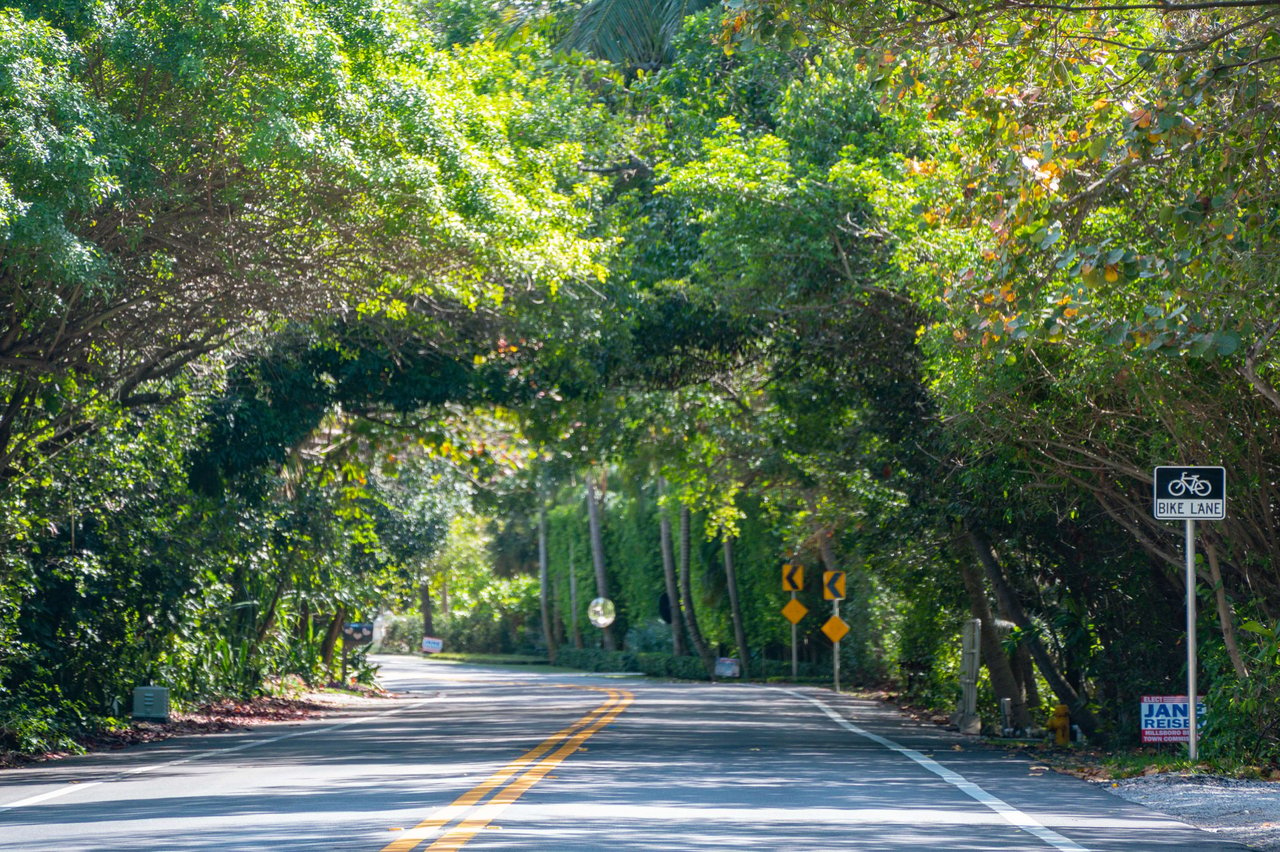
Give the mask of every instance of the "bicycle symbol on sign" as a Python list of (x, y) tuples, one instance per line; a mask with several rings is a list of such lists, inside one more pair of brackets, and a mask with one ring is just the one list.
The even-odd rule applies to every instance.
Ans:
[(1196, 497), (1205, 497), (1212, 491), (1212, 485), (1209, 481), (1194, 473), (1184, 472), (1180, 477), (1169, 482), (1167, 488), (1170, 497), (1181, 497), (1185, 495), (1190, 495)]

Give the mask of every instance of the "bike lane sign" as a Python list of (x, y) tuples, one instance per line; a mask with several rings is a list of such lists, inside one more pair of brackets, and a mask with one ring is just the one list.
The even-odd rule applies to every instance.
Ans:
[(1154, 518), (1165, 520), (1220, 520), (1225, 518), (1226, 488), (1225, 467), (1215, 466), (1185, 467), (1181, 466), (1159, 466), (1154, 469)]

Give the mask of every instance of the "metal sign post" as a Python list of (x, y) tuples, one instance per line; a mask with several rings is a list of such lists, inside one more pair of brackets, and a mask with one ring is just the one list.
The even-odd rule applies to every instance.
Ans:
[[(833, 670), (834, 692), (840, 693), (840, 639), (834, 641), (833, 652)], [(839, 619), (839, 608), (840, 600), (837, 599), (833, 601), (833, 618)]]
[(796, 592), (803, 588), (804, 578), (804, 565), (787, 563), (782, 565), (782, 585), (784, 591), (790, 591), (791, 597), (790, 601), (783, 609), (784, 616), (791, 622), (791, 648), (792, 676), (793, 680), (798, 679), (798, 665), (797, 636), (798, 622), (808, 610), (796, 600)]
[(833, 643), (833, 680), (836, 693), (840, 692), (840, 641), (849, 631), (848, 625), (840, 618), (839, 609), (840, 601), (845, 597), (846, 581), (846, 573), (841, 571), (825, 571), (823, 577), (823, 586), (824, 598), (833, 601), (833, 614), (822, 627), (823, 632)]
[[(797, 647), (798, 639), (797, 634), (798, 628), (798, 624), (794, 622), (791, 625), (791, 668), (793, 681), (798, 679), (798, 651)], [(796, 599), (796, 593), (791, 591), (791, 602), (794, 603)]]
[(1190, 760), (1196, 761), (1198, 753), (1197, 706), (1198, 702), (1197, 683), (1197, 644), (1196, 613), (1196, 578), (1194, 566), (1195, 542), (1195, 520), (1185, 519), (1186, 584), (1186, 606), (1188, 705), (1188, 751)]
[(1155, 468), (1153, 479), (1154, 518), (1184, 521), (1185, 553), (1188, 707), (1188, 755), (1194, 762), (1198, 757), (1197, 633), (1196, 628), (1195, 520), (1217, 520), (1225, 518), (1225, 468), (1218, 466), (1200, 467), (1159, 466)]

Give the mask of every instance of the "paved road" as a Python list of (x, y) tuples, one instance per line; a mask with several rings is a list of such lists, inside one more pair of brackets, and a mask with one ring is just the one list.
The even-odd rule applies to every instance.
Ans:
[(344, 711), (325, 720), (167, 742), (0, 774), (0, 850), (369, 850), (373, 852), (468, 849), (593, 850), (1207, 850), (1245, 849), (1114, 797), (1093, 785), (1037, 768), (1034, 763), (898, 717), (882, 707), (819, 690), (736, 685), (665, 684), (640, 679), (524, 673), (384, 657), (384, 682), (399, 698)]

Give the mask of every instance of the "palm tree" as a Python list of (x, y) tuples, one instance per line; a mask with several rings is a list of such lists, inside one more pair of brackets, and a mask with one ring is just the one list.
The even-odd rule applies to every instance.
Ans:
[[(671, 60), (671, 45), (685, 18), (715, 4), (717, 0), (588, 0), (567, 11), (569, 21), (558, 46), (565, 51), (579, 51), (632, 70), (656, 70)], [(535, 25), (546, 26), (549, 19), (561, 14), (567, 4), (552, 1), (539, 3), (513, 3), (508, 7), (513, 32)]]
[(576, 14), (568, 32), (561, 44), (562, 48), (580, 51), (631, 69), (656, 70), (671, 60), (671, 44), (687, 16), (713, 5), (713, 0), (590, 0)]

